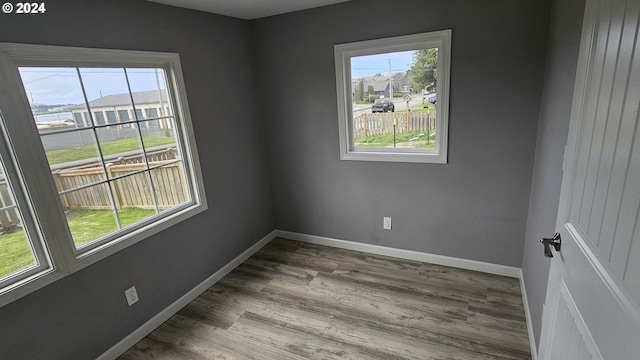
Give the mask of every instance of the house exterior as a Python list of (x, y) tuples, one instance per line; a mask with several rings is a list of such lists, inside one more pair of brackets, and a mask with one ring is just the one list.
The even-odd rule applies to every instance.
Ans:
[(390, 97), (389, 88), (392, 84), (394, 93), (398, 93), (403, 92), (408, 93), (412, 92), (411, 86), (412, 80), (411, 72), (397, 72), (391, 78), (391, 84), (388, 76), (371, 76), (354, 79), (352, 81), (352, 89), (355, 97), (355, 92), (361, 80), (363, 82), (365, 95), (368, 94), (368, 88), (372, 85), (374, 93), (377, 97)]
[(92, 120), (98, 125), (115, 125), (121, 123), (126, 127), (136, 127), (135, 123), (130, 122), (137, 120), (144, 128), (172, 128), (173, 124), (167, 119), (163, 118), (171, 114), (171, 110), (168, 104), (166, 91), (150, 90), (146, 91), (132, 92), (133, 102), (128, 93), (117, 94), (113, 94), (89, 101), (91, 116), (88, 109), (83, 105), (79, 105), (69, 108), (72, 114), (76, 126), (80, 128), (89, 126)]

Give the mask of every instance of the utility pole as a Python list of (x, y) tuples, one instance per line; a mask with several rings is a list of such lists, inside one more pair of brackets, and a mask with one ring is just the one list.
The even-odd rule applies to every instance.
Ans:
[(389, 80), (389, 98), (392, 99), (393, 99), (393, 93), (392, 74), (392, 70), (391, 59), (388, 60), (389, 66), (389, 75), (390, 73)]
[(169, 137), (170, 136), (169, 129), (170, 120), (165, 118), (164, 119), (165, 114), (164, 109), (164, 102), (162, 98), (162, 93), (161, 89), (160, 84), (158, 69), (155, 69), (155, 77), (160, 106), (160, 110), (159, 115), (163, 119), (158, 122), (162, 123), (165, 132), (165, 136)]

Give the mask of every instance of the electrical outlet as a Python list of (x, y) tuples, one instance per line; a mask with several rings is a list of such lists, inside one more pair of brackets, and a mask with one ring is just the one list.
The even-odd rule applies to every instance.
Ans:
[(139, 301), (139, 299), (135, 286), (132, 286), (132, 287), (124, 291), (125, 295), (128, 305), (130, 306)]
[(383, 220), (383, 229), (387, 230), (391, 230), (392, 226), (392, 221), (391, 217), (384, 217)]

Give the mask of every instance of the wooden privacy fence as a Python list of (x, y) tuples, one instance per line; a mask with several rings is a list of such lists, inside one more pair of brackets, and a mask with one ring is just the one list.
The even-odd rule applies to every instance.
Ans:
[[(185, 181), (182, 161), (177, 161), (177, 149), (174, 147), (146, 153), (151, 170), (146, 173), (146, 164), (140, 154), (112, 159), (106, 164), (108, 178), (111, 179), (128, 174), (135, 174), (127, 176), (82, 190), (72, 191), (61, 195), (61, 200), (65, 209), (74, 208), (80, 208), (97, 210), (106, 209), (112, 209), (111, 198), (108, 189), (111, 189), (117, 208), (134, 207), (149, 209), (155, 209), (154, 194), (160, 209), (169, 208), (187, 201), (187, 195), (184, 187)], [(84, 187), (93, 184), (104, 182), (105, 176), (103, 167), (95, 165), (94, 160), (92, 166), (53, 170), (52, 174), (58, 191), (62, 192)], [(21, 226), (18, 210), (14, 208), (8, 210), (0, 211), (0, 231), (6, 231), (15, 226)], [(0, 209), (14, 204), (6, 179), (0, 174)], [(150, 181), (154, 184), (152, 188)]]
[(401, 133), (413, 131), (423, 131), (429, 133), (433, 132), (436, 128), (435, 124), (436, 116), (436, 112), (401, 112), (391, 113), (375, 113), (369, 114), (365, 113), (353, 118), (353, 134), (354, 138), (359, 138), (374, 135), (392, 134), (394, 131), (394, 118), (396, 122), (396, 132)]
[[(17, 208), (13, 208), (5, 211), (0, 211), (0, 231), (7, 231), (11, 229), (16, 226), (20, 226), (20, 219)], [(7, 182), (4, 176), (0, 175), (0, 208), (8, 207), (14, 204)]]
[[(146, 153), (148, 162), (155, 162), (162, 161), (173, 160), (177, 158), (177, 151), (176, 147), (166, 148), (167, 149), (158, 150)], [(143, 156), (139, 154), (136, 154), (131, 156), (119, 157), (115, 159), (107, 161), (110, 163), (112, 163), (115, 165), (144, 163)]]
[[(171, 147), (167, 148), (168, 144), (154, 147), (148, 149), (146, 153), (147, 161), (151, 162), (155, 161), (172, 160), (178, 157), (177, 147)], [(143, 150), (137, 149), (113, 155), (104, 156), (104, 163), (122, 164), (143, 163), (143, 155), (139, 153)], [(97, 166), (100, 162), (99, 158), (95, 157), (52, 165), (50, 169), (55, 170), (77, 169)]]
[[(136, 174), (109, 181), (108, 185), (104, 184), (91, 187), (87, 189), (69, 192), (61, 195), (61, 200), (65, 208), (104, 209), (111, 209), (112, 205), (108, 187), (112, 191), (116, 208), (133, 207), (148, 209), (155, 209), (154, 194), (156, 198), (158, 207), (162, 209), (168, 208), (187, 201), (187, 197), (184, 188), (185, 181), (182, 162), (170, 162), (175, 160), (149, 162), (150, 172), (138, 172), (146, 169), (146, 163), (118, 164), (109, 163), (106, 167), (109, 179), (132, 173)], [(102, 167), (91, 167), (93, 168), (58, 170), (53, 173), (54, 180), (59, 192), (69, 190), (104, 181), (104, 171)]]

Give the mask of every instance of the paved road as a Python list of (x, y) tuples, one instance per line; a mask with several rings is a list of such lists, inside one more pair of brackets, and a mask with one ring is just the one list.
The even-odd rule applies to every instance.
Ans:
[[(366, 105), (354, 105), (353, 110), (353, 116), (356, 117), (364, 113), (371, 113), (371, 105), (370, 104)], [(406, 101), (402, 98), (394, 98), (393, 100), (395, 107), (395, 111), (406, 111)], [(418, 105), (422, 103), (422, 94), (411, 95), (413, 96), (410, 102), (410, 108)], [(437, 94), (431, 94), (426, 97), (431, 97)], [(427, 100), (425, 98), (425, 103)]]

